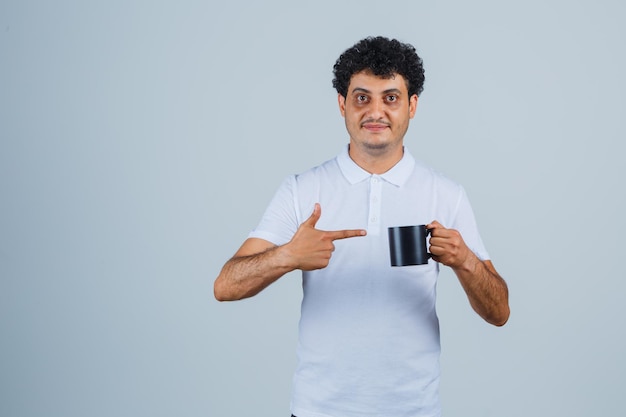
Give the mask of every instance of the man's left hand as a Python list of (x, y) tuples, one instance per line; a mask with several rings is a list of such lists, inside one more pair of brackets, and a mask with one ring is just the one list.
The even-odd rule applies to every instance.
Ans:
[(446, 228), (435, 220), (425, 227), (430, 230), (431, 235), (430, 240), (430, 246), (429, 250), (434, 260), (452, 268), (458, 268), (462, 266), (467, 262), (474, 258), (473, 254), (464, 241), (460, 233), (456, 230)]

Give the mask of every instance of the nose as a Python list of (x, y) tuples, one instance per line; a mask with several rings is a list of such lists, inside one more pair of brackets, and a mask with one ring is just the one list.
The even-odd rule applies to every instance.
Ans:
[(368, 117), (373, 119), (375, 120), (382, 119), (384, 115), (384, 103), (380, 100), (372, 100), (368, 109)]

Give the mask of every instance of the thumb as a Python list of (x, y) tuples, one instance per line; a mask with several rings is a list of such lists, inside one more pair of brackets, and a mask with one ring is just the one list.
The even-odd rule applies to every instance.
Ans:
[(438, 228), (442, 228), (443, 227), (437, 220), (433, 220), (432, 222), (426, 225), (426, 228), (430, 230)]
[(317, 222), (321, 216), (321, 207), (319, 203), (315, 203), (314, 209), (312, 214), (311, 215), (303, 224), (310, 227), (315, 228), (315, 226)]

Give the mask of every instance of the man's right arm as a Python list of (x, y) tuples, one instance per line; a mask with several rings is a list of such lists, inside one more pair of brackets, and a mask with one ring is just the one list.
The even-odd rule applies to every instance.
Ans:
[(248, 238), (234, 256), (223, 267), (214, 284), (214, 294), (216, 299), (220, 301), (232, 301), (254, 296), (288, 272), (298, 269), (307, 271), (324, 268), (328, 265), (334, 248), (334, 240), (366, 235), (366, 230), (352, 230), (324, 231), (316, 229), (315, 226), (321, 215), (321, 207), (316, 203), (313, 213), (306, 221), (301, 224), (290, 241), (283, 246), (276, 246), (270, 242), (257, 238)]
[(248, 238), (237, 252), (223, 267), (214, 284), (214, 296), (219, 301), (233, 301), (254, 296), (279, 278), (295, 269), (291, 266), (285, 253), (285, 246), (277, 246), (265, 240), (256, 238)]

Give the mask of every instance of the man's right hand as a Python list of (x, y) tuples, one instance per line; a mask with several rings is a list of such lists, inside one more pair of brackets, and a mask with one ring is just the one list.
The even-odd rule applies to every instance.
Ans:
[(321, 215), (320, 205), (316, 203), (313, 213), (306, 221), (301, 224), (290, 241), (283, 246), (275, 246), (271, 242), (257, 238), (248, 238), (233, 257), (224, 266), (214, 284), (214, 294), (216, 299), (221, 301), (241, 299), (254, 296), (283, 275), (296, 269), (308, 271), (325, 268), (328, 264), (335, 247), (333, 243), (335, 240), (367, 235), (365, 230), (352, 230), (324, 231), (314, 228)]
[(295, 264), (295, 269), (299, 269), (307, 271), (325, 268), (329, 263), (332, 253), (335, 249), (334, 240), (363, 236), (366, 236), (366, 230), (361, 229), (330, 231), (324, 231), (315, 228), (317, 222), (321, 216), (321, 206), (316, 202), (312, 215), (306, 221), (301, 224), (291, 240), (284, 247)]

